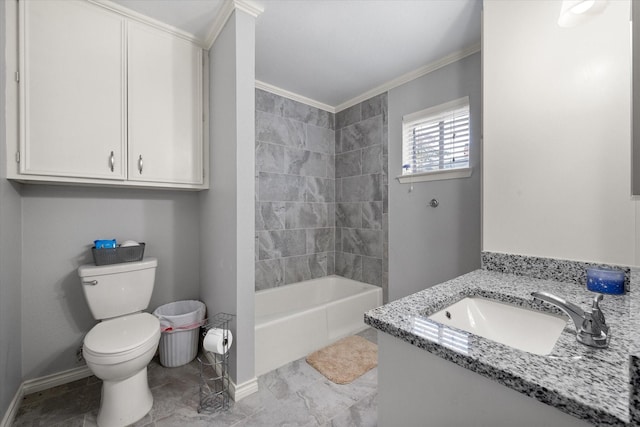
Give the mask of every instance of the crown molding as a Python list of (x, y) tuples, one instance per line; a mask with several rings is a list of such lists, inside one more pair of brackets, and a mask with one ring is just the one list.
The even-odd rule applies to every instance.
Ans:
[(336, 106), (332, 106), (261, 81), (256, 80), (255, 87), (329, 112), (333, 113), (337, 113), (368, 99), (388, 91), (394, 88), (430, 73), (438, 69), (481, 51), (481, 43), (475, 43), (467, 48), (454, 52), (438, 60), (391, 80), (349, 100)]
[(255, 87), (262, 90), (299, 102), (332, 113), (336, 113), (336, 109), (329, 105), (320, 102), (286, 90), (270, 84), (257, 80), (255, 82)]
[(119, 4), (106, 0), (86, 0), (89, 2), (124, 16), (127, 18), (140, 22), (170, 33), (184, 39), (194, 43), (201, 47), (205, 46), (202, 40), (192, 34), (165, 23), (127, 8)]
[(335, 106), (336, 113), (346, 109), (359, 103), (404, 84), (430, 73), (478, 52), (481, 50), (481, 44), (478, 42), (468, 47), (450, 54), (442, 58), (424, 66), (400, 76), (372, 89), (345, 102)]
[(211, 49), (215, 41), (233, 12), (233, 11), (237, 9), (249, 14), (255, 18), (259, 16), (264, 10), (263, 8), (246, 0), (226, 0), (216, 16), (210, 27), (204, 42), (204, 45), (207, 50)]

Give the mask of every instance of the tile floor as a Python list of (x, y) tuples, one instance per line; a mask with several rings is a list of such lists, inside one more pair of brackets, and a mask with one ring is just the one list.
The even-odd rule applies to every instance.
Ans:
[[(262, 427), (281, 426), (377, 426), (377, 367), (348, 385), (338, 385), (331, 382), (306, 363), (304, 357), (258, 378), (259, 391), (237, 403), (232, 403), (230, 410), (211, 414), (197, 414), (199, 399), (197, 360), (178, 368), (163, 368), (155, 358), (148, 368), (149, 384), (154, 397), (154, 405), (151, 411), (134, 426), (228, 426), (239, 427), (258, 426)], [(25, 396), (13, 426), (59, 426), (82, 427), (95, 426), (100, 399), (101, 383), (96, 377), (91, 377), (41, 392)], [(359, 334), (375, 343), (377, 336), (375, 330), (368, 329)]]

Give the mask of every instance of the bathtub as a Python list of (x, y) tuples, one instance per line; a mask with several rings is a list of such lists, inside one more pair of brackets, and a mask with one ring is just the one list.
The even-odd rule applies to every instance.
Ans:
[(328, 276), (323, 278), (310, 280), (256, 292), (255, 297), (255, 369), (258, 376), (305, 356), (339, 339), (366, 329), (363, 319), (364, 312), (382, 305), (382, 288), (337, 276)]

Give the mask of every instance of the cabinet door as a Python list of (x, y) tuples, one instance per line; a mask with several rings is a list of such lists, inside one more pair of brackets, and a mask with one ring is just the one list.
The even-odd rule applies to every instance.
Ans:
[(20, 42), (21, 84), (20, 144), (22, 155), (19, 172), (27, 174), (108, 179), (126, 179), (126, 115), (125, 18), (84, 1), (69, 0), (19, 1), (21, 24)]
[(129, 173), (129, 180), (199, 184), (203, 182), (202, 121), (202, 50), (190, 42), (176, 36), (136, 22), (129, 22), (128, 33), (128, 53)]

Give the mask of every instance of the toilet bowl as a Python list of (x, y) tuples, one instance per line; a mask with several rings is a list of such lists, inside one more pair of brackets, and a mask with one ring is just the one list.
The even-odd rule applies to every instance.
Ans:
[(133, 423), (144, 417), (152, 408), (153, 398), (148, 385), (147, 366), (156, 352), (161, 334), (159, 321), (154, 315), (140, 311), (148, 306), (153, 286), (157, 261), (152, 258), (144, 261), (104, 266), (83, 265), (78, 270), (89, 306), (95, 318), (103, 321), (93, 327), (85, 336), (83, 346), (83, 355), (90, 370), (103, 381), (101, 402), (97, 420), (98, 427), (122, 427)]
[(153, 399), (148, 386), (146, 368), (154, 355), (160, 339), (159, 321), (156, 317), (147, 313), (140, 313), (101, 322), (84, 337), (83, 354), (89, 368), (103, 383), (101, 404), (97, 420), (99, 426), (120, 426), (130, 424), (144, 417), (152, 407)]

